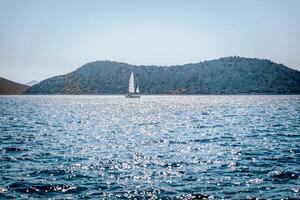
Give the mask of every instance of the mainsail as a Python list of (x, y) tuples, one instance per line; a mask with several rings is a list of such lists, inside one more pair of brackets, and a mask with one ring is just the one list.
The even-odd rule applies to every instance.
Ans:
[(129, 82), (129, 93), (135, 93), (134, 80), (134, 75), (132, 71)]
[(137, 85), (136, 92), (137, 93), (141, 92), (139, 91), (139, 87)]

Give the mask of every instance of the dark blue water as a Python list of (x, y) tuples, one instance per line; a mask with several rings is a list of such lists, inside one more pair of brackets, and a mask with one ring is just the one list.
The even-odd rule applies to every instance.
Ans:
[(0, 199), (11, 198), (28, 199), (72, 199), (76, 198), (105, 199), (133, 198), (186, 199), (218, 199), (225, 198), (236, 199), (269, 198), (273, 199), (288, 198), (300, 199), (300, 96), (144, 96), (140, 99), (126, 99), (122, 96), (1, 96), (0, 101)]

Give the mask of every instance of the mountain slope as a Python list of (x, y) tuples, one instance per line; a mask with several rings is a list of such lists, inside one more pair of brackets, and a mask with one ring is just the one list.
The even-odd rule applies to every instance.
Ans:
[(30, 86), (23, 85), (0, 77), (0, 95), (12, 95), (21, 94), (26, 91), (29, 87)]
[(136, 81), (140, 88), (141, 93), (150, 94), (173, 94), (177, 93), (188, 94), (226, 94), (249, 93), (284, 94), (300, 93), (300, 72), (275, 63), (267, 60), (253, 58), (231, 57), (226, 57), (215, 60), (198, 63), (165, 67), (155, 66), (136, 66), (123, 63), (104, 61), (91, 62), (68, 74), (54, 77), (43, 81), (33, 86), (27, 90), (27, 94), (119, 94), (127, 92), (130, 73), (133, 69), (136, 77)]

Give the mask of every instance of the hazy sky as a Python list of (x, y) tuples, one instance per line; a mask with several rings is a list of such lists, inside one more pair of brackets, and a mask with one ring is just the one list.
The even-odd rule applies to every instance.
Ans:
[(181, 64), (195, 62), (233, 55), (249, 57), (267, 58), (290, 67), (300, 70), (300, 0), (195, 0), (169, 0), (109, 0), (105, 1), (97, 0), (0, 0), (0, 76), (23, 83), (34, 79), (41, 80), (53, 76), (70, 72), (88, 62), (98, 60), (109, 60), (148, 65), (152, 64), (163, 65)]

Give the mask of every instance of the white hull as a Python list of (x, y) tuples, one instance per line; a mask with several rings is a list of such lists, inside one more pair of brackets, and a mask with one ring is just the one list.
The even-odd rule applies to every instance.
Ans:
[(124, 95), (126, 96), (124, 97), (129, 98), (140, 98), (140, 95), (136, 93), (128, 93)]

